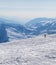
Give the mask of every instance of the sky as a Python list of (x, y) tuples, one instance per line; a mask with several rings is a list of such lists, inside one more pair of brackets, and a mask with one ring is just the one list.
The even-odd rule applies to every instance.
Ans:
[(0, 17), (3, 17), (14, 18), (27, 20), (32, 18), (43, 17), (56, 17), (56, 0), (0, 0)]

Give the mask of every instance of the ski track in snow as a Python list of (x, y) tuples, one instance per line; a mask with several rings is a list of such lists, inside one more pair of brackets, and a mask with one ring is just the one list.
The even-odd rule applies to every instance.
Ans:
[(50, 35), (46, 37), (48, 38), (44, 38), (42, 35), (34, 38), (25, 39), (21, 40), (15, 40), (11, 42), (0, 44), (0, 65), (56, 65), (56, 36), (54, 35)]

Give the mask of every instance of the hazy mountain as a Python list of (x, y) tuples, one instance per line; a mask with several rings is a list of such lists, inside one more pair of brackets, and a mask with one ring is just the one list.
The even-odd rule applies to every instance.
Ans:
[(27, 28), (33, 31), (32, 35), (33, 34), (34, 35), (38, 35), (44, 33), (46, 33), (51, 34), (56, 33), (56, 19), (48, 18), (36, 18), (30, 21), (25, 24)]
[(36, 18), (34, 19), (33, 19), (26, 23), (26, 26), (32, 28), (36, 28), (36, 26), (39, 27), (44, 25), (48, 23), (51, 23), (55, 20), (51, 18)]
[(9, 39), (12, 39), (10, 38), (14, 39), (18, 39), (27, 38), (31, 31), (25, 28), (23, 25), (14, 23), (8, 23), (6, 24), (5, 24), (8, 35)]
[(8, 40), (7, 32), (3, 22), (0, 21), (0, 43), (5, 42), (9, 41)]

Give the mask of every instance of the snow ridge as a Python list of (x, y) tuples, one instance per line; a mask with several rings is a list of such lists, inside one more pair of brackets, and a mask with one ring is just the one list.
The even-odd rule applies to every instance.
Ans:
[(40, 35), (40, 36), (33, 38), (18, 40), (17, 40), (10, 42), (3, 44), (5, 43), (1, 44), (0, 45), (0, 53), (1, 51), (0, 56), (0, 65), (56, 65), (56, 35), (47, 35), (46, 39), (45, 37), (44, 39), (43, 35)]

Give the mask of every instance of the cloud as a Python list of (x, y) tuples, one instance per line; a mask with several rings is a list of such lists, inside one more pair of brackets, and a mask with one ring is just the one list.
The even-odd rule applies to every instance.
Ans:
[(54, 0), (8, 0), (10, 1), (6, 0), (0, 0), (0, 18), (1, 16), (12, 17), (16, 17), (28, 19), (30, 18), (41, 17), (56, 17), (56, 6), (55, 8), (56, 4), (56, 1)]
[(11, 10), (13, 11), (0, 11), (0, 16), (13, 17), (21, 18), (28, 19), (38, 17), (56, 17), (56, 11), (15, 11)]

